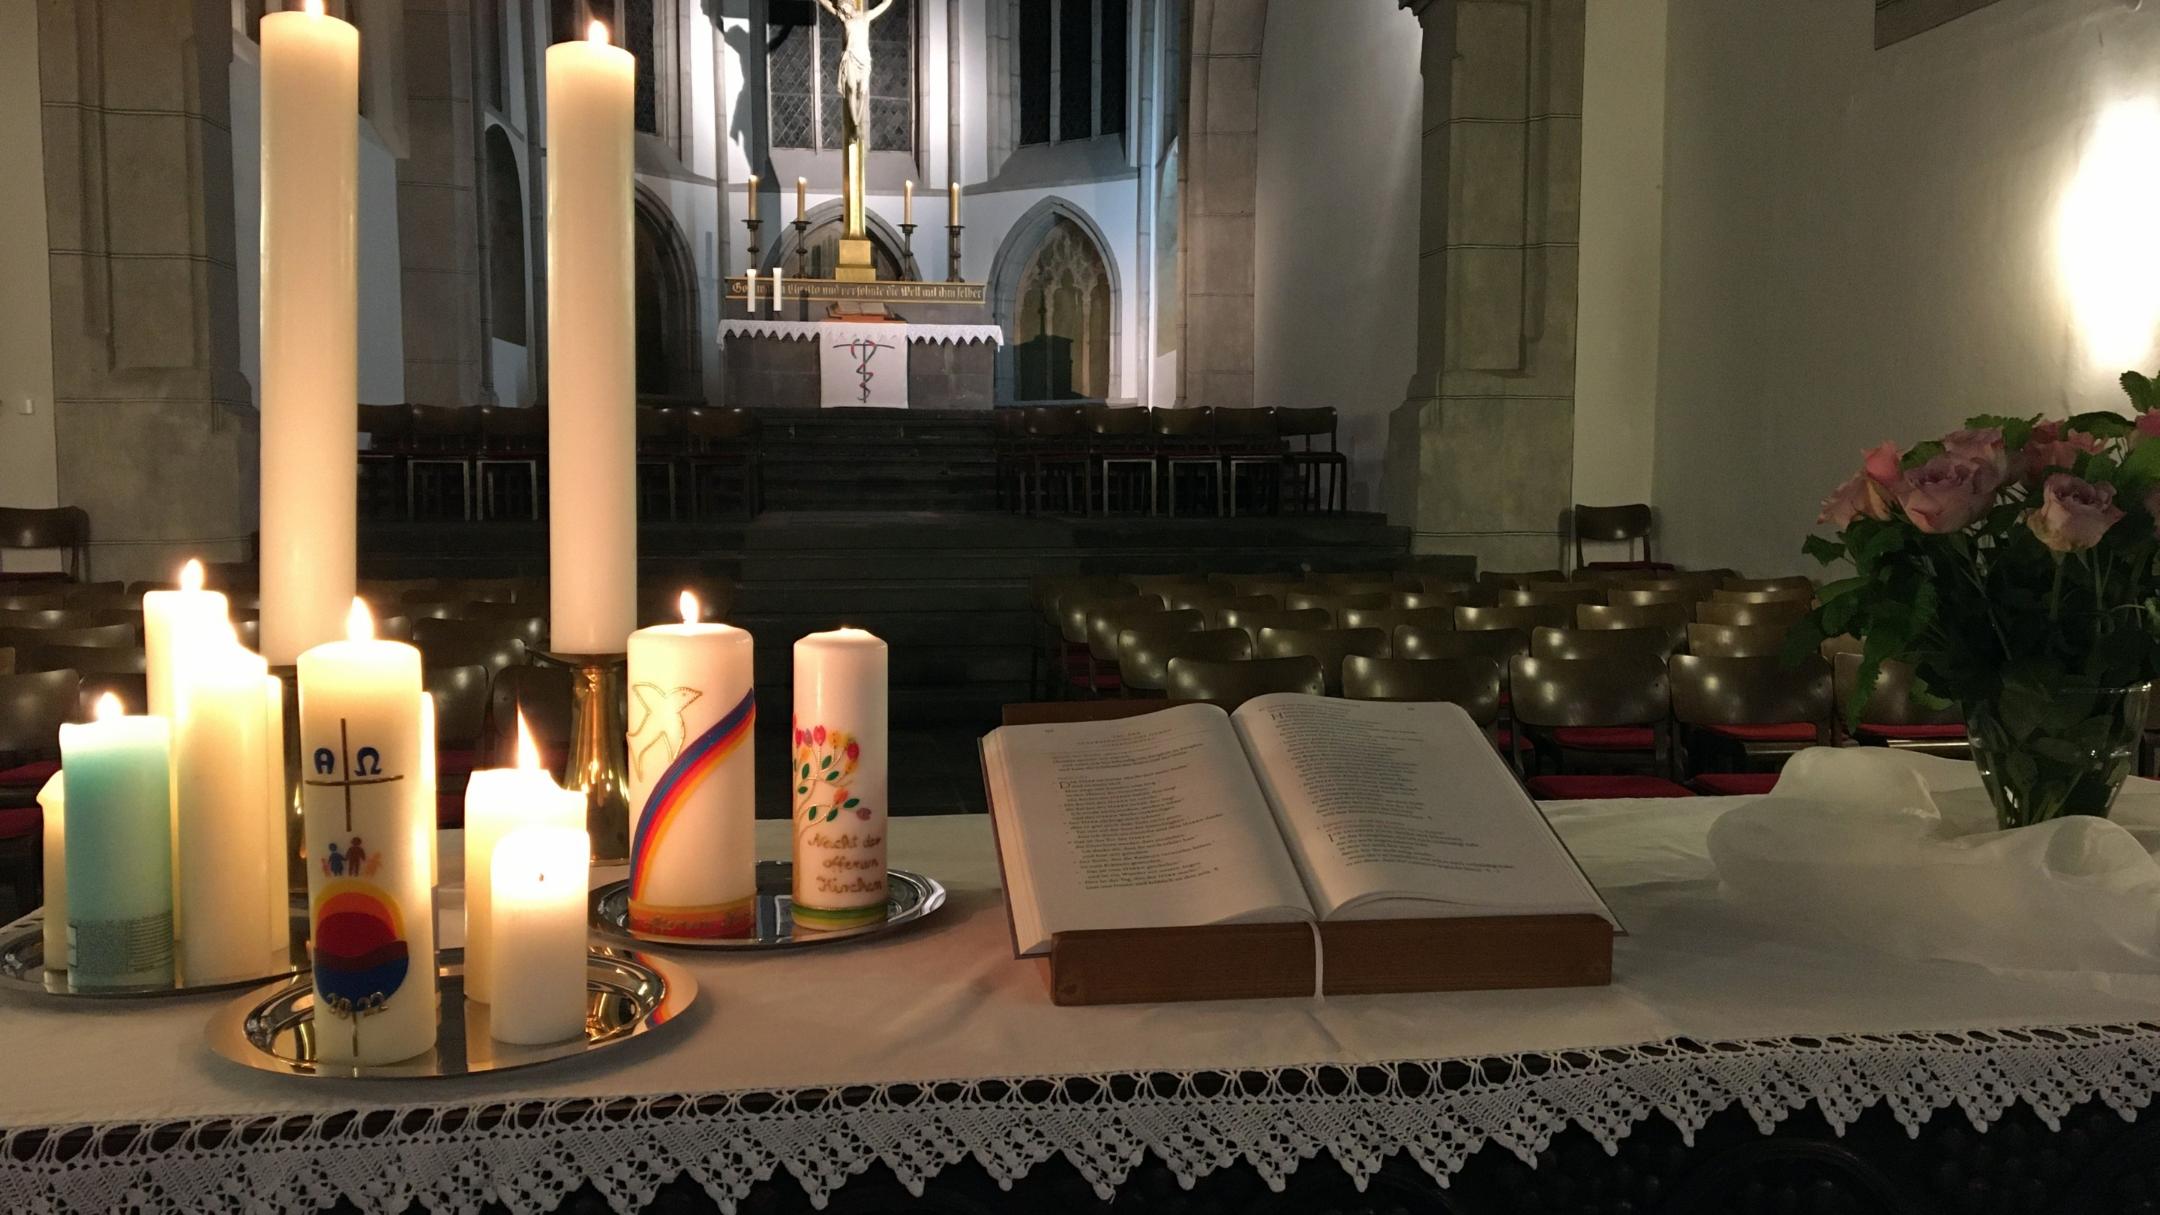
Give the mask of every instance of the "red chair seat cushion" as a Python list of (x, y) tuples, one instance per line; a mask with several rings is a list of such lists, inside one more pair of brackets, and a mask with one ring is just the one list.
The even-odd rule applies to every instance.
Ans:
[(61, 769), (61, 764), (55, 760), (34, 762), (0, 770), (0, 785), (12, 786), (17, 785), (41, 786)]
[(1742, 742), (1788, 742), (1811, 743), (1819, 738), (1816, 726), (1807, 722), (1789, 722), (1791, 723), (1706, 725), (1699, 728), (1708, 733)]
[(1863, 723), (1855, 732), (1855, 736), (1873, 740), (1900, 741), (1962, 740), (1968, 735), (1964, 724), (1951, 723), (1931, 724), (1880, 725)]
[(0, 809), (0, 840), (29, 839), (42, 839), (42, 810), (34, 806)]
[(1579, 568), (1594, 570), (1621, 570), (1671, 572), (1676, 571), (1677, 567), (1671, 563), (1656, 561), (1590, 561)]
[[(479, 752), (473, 749), (459, 748), (444, 748), (437, 751), (437, 781), (446, 783), (454, 778), (468, 778), (478, 765)], [(463, 785), (462, 779), (457, 782)]]
[(1542, 800), (1576, 800), (1693, 797), (1693, 792), (1686, 787), (1660, 777), (1643, 775), (1549, 775), (1534, 777), (1526, 782), (1533, 796)]
[(461, 791), (452, 792), (438, 791), (437, 798), (438, 828), (443, 830), (460, 829), (464, 824), (465, 793)]
[(1551, 738), (1562, 747), (1585, 750), (1650, 750), (1655, 747), (1656, 739), (1654, 728), (1647, 726), (1622, 726), (1618, 727), (1560, 727), (1550, 731)]
[(1746, 773), (1707, 773), (1699, 775), (1688, 783), (1691, 789), (1706, 796), (1739, 796), (1762, 795), (1772, 792), (1780, 774), (1773, 772), (1750, 772)]

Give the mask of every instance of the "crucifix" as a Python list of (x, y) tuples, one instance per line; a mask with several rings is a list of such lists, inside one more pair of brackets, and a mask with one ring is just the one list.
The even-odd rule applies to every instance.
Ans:
[[(341, 718), (339, 722), (340, 732), (340, 751), (334, 761), (327, 746), (317, 748), (312, 759), (316, 777), (304, 779), (306, 785), (342, 789), (345, 815), (345, 831), (350, 832), (353, 826), (353, 790), (358, 787), (386, 784), (402, 780), (402, 774), (382, 775), (380, 753), (373, 747), (363, 747), (359, 753), (360, 764), (356, 770), (350, 746), (348, 720)], [(343, 779), (330, 778), (340, 771)]]
[(845, 281), (874, 281), (875, 275), (865, 223), (864, 203), (869, 137), (869, 107), (872, 72), (871, 25), (889, 9), (894, 0), (881, 0), (872, 7), (869, 0), (817, 0), (821, 7), (843, 26), (844, 47), (837, 71), (837, 86), (843, 102), (844, 164), (844, 226), (834, 278)]

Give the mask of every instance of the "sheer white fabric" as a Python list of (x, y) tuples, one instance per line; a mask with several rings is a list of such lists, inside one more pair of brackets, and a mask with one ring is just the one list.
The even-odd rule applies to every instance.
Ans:
[(782, 340), (849, 339), (860, 336), (886, 341), (899, 339), (912, 343), (970, 344), (980, 342), (1003, 346), (1003, 331), (998, 325), (896, 322), (876, 323), (819, 322), (778, 319), (725, 319), (721, 327), (721, 338), (736, 336), (764, 337)]

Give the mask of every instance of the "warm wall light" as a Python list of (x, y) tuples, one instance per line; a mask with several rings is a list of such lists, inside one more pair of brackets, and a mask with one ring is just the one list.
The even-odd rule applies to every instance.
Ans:
[(2077, 331), (2093, 364), (2113, 370), (2146, 363), (2160, 325), (2160, 228), (2152, 223), (2153, 200), (2160, 195), (2160, 103), (2149, 97), (2116, 102), (2102, 111), (2081, 156), (2077, 172), (2064, 195), (2059, 218), (2057, 252)]

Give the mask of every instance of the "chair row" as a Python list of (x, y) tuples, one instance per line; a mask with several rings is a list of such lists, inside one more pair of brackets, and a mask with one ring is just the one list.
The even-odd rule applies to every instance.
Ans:
[[(1236, 515), (1240, 504), (1275, 514), (1287, 504), (1300, 511), (1339, 511), (1347, 508), (1348, 460), (1339, 449), (1337, 412), (1333, 407), (1181, 408), (1040, 405), (1002, 408), (997, 412), (999, 491), (1003, 503), (1032, 513), (1046, 509), (1054, 498), (1065, 511), (1110, 513), (1121, 497), (1131, 509), (1178, 514), (1180, 473), (1201, 481), (1217, 515)], [(1244, 497), (1239, 494), (1241, 474), (1249, 480)]]

